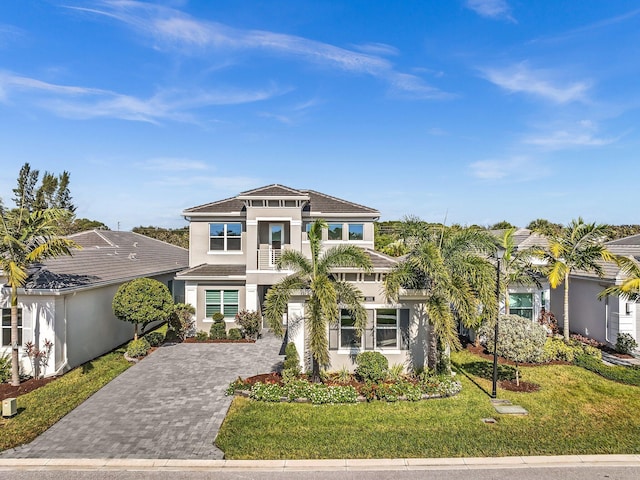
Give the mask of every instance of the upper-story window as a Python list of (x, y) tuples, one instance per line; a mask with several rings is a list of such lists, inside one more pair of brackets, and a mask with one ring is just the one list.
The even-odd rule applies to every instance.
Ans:
[(210, 237), (210, 245), (209, 247), (211, 251), (241, 251), (241, 245), (242, 223), (209, 223)]
[(363, 228), (363, 224), (349, 224), (348, 227), (348, 239), (351, 240), (362, 240), (364, 239)]
[(331, 223), (333, 224), (328, 224), (328, 240), (342, 240), (343, 225), (335, 223), (335, 224)]

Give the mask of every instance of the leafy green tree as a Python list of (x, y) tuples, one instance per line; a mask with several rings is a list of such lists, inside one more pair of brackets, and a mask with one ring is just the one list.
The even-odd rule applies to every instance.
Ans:
[(139, 226), (133, 228), (132, 231), (158, 240), (188, 249), (189, 247), (189, 231), (188, 227), (172, 229), (150, 226)]
[[(546, 331), (542, 325), (517, 315), (501, 315), (500, 318), (497, 351), (498, 355), (514, 362), (516, 367), (516, 385), (519, 385), (519, 364), (527, 362), (540, 362), (543, 357), (546, 338)], [(479, 335), (486, 337), (486, 348), (490, 353), (494, 353), (495, 322), (487, 322), (479, 329)]]
[(546, 236), (559, 235), (562, 231), (564, 227), (562, 224), (554, 223), (549, 221), (545, 219), (540, 218), (530, 222), (526, 228), (535, 232)]
[(69, 224), (68, 234), (72, 234), (89, 230), (109, 230), (108, 226), (101, 222), (96, 220), (92, 220), (85, 218), (76, 218)]
[(488, 227), (489, 230), (499, 230), (515, 228), (517, 227), (505, 220), (498, 222)]
[(490, 233), (482, 229), (425, 225), (421, 228), (415, 229), (412, 249), (403, 261), (398, 264), (385, 278), (385, 290), (389, 299), (397, 301), (403, 289), (423, 290), (425, 296), (424, 305), (430, 327), (429, 348), (427, 361), (429, 368), (436, 368), (438, 363), (438, 350), (445, 351), (451, 348), (456, 349), (460, 346), (457, 328), (458, 321), (467, 327), (478, 326), (484, 316), (493, 314), (497, 308), (495, 294), (495, 269), (487, 259), (488, 255), (495, 250), (495, 239)]
[(6, 210), (0, 203), (0, 267), (7, 278), (7, 282), (11, 289), (11, 331), (12, 357), (12, 385), (20, 385), (19, 371), (18, 344), (18, 289), (24, 287), (29, 275), (30, 266), (50, 258), (70, 254), (72, 248), (80, 248), (73, 241), (58, 236), (58, 224), (66, 215), (65, 210), (55, 209), (48, 209), (29, 212), (25, 209)]
[(560, 234), (547, 237), (549, 242), (547, 249), (538, 249), (536, 253), (545, 263), (545, 272), (550, 284), (553, 289), (564, 282), (564, 296), (563, 333), (565, 342), (569, 342), (570, 329), (569, 320), (569, 275), (576, 270), (581, 270), (595, 273), (599, 276), (603, 276), (603, 270), (600, 261), (613, 261), (614, 257), (604, 243), (608, 239), (609, 227), (603, 224), (587, 223), (580, 217), (571, 221)]
[(35, 194), (35, 189), (39, 176), (39, 170), (32, 170), (30, 165), (27, 161), (21, 168), (17, 182), (17, 187), (13, 189), (14, 197), (13, 199), (17, 208), (32, 212), (34, 208)]
[(277, 265), (278, 269), (291, 269), (293, 273), (271, 287), (266, 296), (264, 307), (264, 313), (268, 326), (278, 335), (283, 335), (282, 318), (292, 294), (300, 290), (309, 290), (309, 297), (305, 310), (305, 321), (309, 336), (309, 348), (312, 354), (312, 381), (320, 382), (320, 367), (326, 367), (329, 363), (328, 341), (327, 330), (329, 324), (334, 324), (339, 321), (340, 305), (349, 311), (355, 322), (356, 331), (361, 332), (366, 327), (367, 317), (361, 292), (354, 286), (344, 281), (337, 280), (330, 274), (334, 268), (349, 267), (370, 271), (371, 261), (365, 251), (353, 245), (338, 245), (322, 252), (322, 230), (327, 228), (327, 223), (319, 218), (312, 224), (308, 235), (311, 249), (311, 258), (305, 257), (301, 252), (293, 250), (284, 250)]
[(174, 311), (174, 301), (166, 285), (156, 280), (149, 278), (138, 278), (125, 283), (120, 286), (114, 297), (112, 305), (114, 314), (117, 318), (134, 324), (134, 340), (138, 339), (138, 325), (142, 324), (144, 329), (146, 325), (153, 322), (169, 320)]
[(505, 313), (509, 315), (509, 286), (514, 284), (542, 287), (537, 277), (541, 269), (532, 262), (535, 257), (535, 250), (531, 249), (519, 250), (515, 244), (514, 235), (517, 229), (514, 227), (505, 230), (498, 239), (500, 247), (504, 250), (503, 257), (501, 261), (501, 290), (500, 294), (504, 299)]

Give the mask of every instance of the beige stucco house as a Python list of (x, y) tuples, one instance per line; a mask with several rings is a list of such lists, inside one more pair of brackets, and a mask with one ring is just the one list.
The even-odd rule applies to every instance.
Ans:
[[(374, 221), (379, 218), (379, 212), (375, 209), (308, 189), (301, 190), (275, 184), (240, 193), (234, 197), (187, 209), (182, 212), (190, 225), (189, 269), (179, 273), (176, 278), (185, 282), (185, 301), (196, 307), (196, 329), (209, 331), (213, 312), (222, 312), (229, 327), (234, 325), (235, 314), (242, 309), (259, 311), (269, 287), (293, 272), (276, 270), (276, 263), (283, 249), (295, 249), (310, 257), (310, 247), (307, 237), (307, 229), (312, 222), (322, 217), (329, 225), (323, 233), (323, 248), (346, 243), (358, 246), (367, 252), (373, 264), (373, 271), (366, 273), (353, 269), (338, 269), (333, 274), (359, 287), (364, 296), (369, 322), (362, 336), (357, 335), (346, 314), (327, 333), (329, 342), (331, 369), (353, 368), (355, 355), (362, 350), (380, 351), (393, 363), (424, 366), (427, 352), (427, 319), (422, 311), (419, 295), (403, 295), (398, 303), (389, 303), (382, 287), (385, 275), (398, 261), (374, 250)], [(303, 363), (309, 360), (304, 338), (305, 295), (291, 298), (283, 323), (288, 327), (288, 339), (296, 344), (299, 352), (305, 352)]]
[[(112, 302), (116, 291), (124, 282), (141, 277), (150, 277), (165, 283), (178, 299), (182, 299), (182, 285), (174, 280), (175, 274), (188, 266), (188, 250), (131, 232), (95, 230), (69, 236), (83, 249), (73, 251), (72, 255), (51, 259), (36, 268), (30, 276), (24, 289), (19, 289), (18, 305), (19, 309), (19, 344), (22, 374), (31, 374), (31, 364), (24, 354), (24, 345), (30, 341), (43, 348), (45, 340), (53, 341), (53, 348), (44, 375), (59, 374), (107, 352), (131, 339), (133, 335), (133, 325), (119, 320), (113, 315)], [(2, 310), (2, 345), (0, 353), (10, 353), (10, 289), (3, 286), (0, 290), (0, 306)]]

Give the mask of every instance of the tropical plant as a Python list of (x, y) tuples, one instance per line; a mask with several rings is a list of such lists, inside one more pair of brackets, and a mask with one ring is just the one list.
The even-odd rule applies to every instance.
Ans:
[(259, 335), (262, 321), (262, 317), (259, 311), (240, 310), (235, 317), (236, 323), (241, 327), (244, 337), (252, 339), (257, 339)]
[(539, 218), (530, 222), (526, 228), (542, 235), (547, 236), (559, 235), (562, 231), (564, 227), (562, 224), (554, 223), (546, 219)]
[(332, 268), (348, 267), (371, 271), (371, 260), (364, 250), (353, 245), (338, 245), (322, 252), (322, 230), (327, 228), (327, 223), (319, 218), (310, 227), (308, 236), (311, 250), (311, 258), (305, 257), (301, 252), (294, 250), (284, 250), (277, 264), (278, 269), (291, 269), (293, 273), (271, 287), (266, 296), (264, 307), (265, 318), (270, 328), (278, 335), (283, 335), (282, 318), (292, 294), (303, 289), (309, 292), (309, 296), (305, 311), (305, 322), (309, 337), (309, 349), (312, 355), (312, 378), (314, 382), (320, 382), (320, 367), (326, 367), (329, 362), (327, 327), (339, 320), (340, 307), (348, 310), (355, 322), (356, 331), (361, 333), (366, 325), (367, 317), (361, 292), (354, 286), (344, 281), (338, 280), (331, 275)]
[(610, 295), (615, 295), (619, 296), (625, 300), (635, 302), (640, 301), (640, 263), (632, 256), (627, 257), (619, 256), (614, 258), (625, 277), (620, 285), (614, 285), (605, 289), (599, 294), (599, 298), (603, 298)]
[[(547, 339), (545, 330), (542, 326), (523, 317), (509, 314), (500, 316), (497, 349), (498, 355), (514, 362), (516, 367), (516, 384), (519, 385), (519, 364), (526, 362), (540, 362), (544, 357), (544, 347)], [(486, 338), (486, 348), (490, 353), (494, 353), (495, 331), (493, 323), (487, 322), (479, 329), (479, 334)]]
[(194, 325), (193, 316), (195, 313), (195, 308), (189, 304), (179, 303), (174, 305), (174, 310), (169, 319), (167, 333), (166, 337), (167, 341), (183, 341)]
[(384, 287), (388, 298), (392, 301), (397, 301), (403, 289), (420, 289), (425, 297), (423, 303), (430, 327), (427, 365), (434, 370), (438, 365), (439, 351), (459, 348), (460, 344), (458, 336), (457, 322), (461, 322), (466, 328), (478, 326), (483, 318), (495, 314), (497, 308), (495, 294), (495, 269), (486, 257), (495, 250), (495, 239), (488, 231), (477, 228), (448, 227), (440, 225), (424, 224), (421, 228), (414, 223), (411, 227), (415, 232), (412, 240), (408, 243), (412, 246), (409, 254), (386, 276)]
[(138, 325), (142, 323), (143, 329), (148, 323), (168, 321), (174, 311), (174, 301), (166, 285), (156, 280), (149, 278), (138, 278), (122, 284), (118, 289), (113, 299), (112, 306), (114, 314), (117, 318), (134, 324), (134, 340), (138, 340)]
[(10, 287), (11, 315), (12, 373), (12, 385), (20, 385), (18, 349), (18, 289), (24, 287), (29, 276), (29, 271), (32, 266), (47, 259), (64, 255), (70, 255), (73, 248), (81, 248), (70, 239), (59, 236), (59, 222), (68, 217), (68, 211), (59, 209), (36, 210), (30, 213), (24, 208), (8, 210), (0, 203), (0, 267), (7, 279), (7, 283)]
[(536, 253), (545, 263), (544, 271), (552, 288), (564, 283), (563, 333), (565, 342), (569, 342), (570, 337), (569, 312), (569, 275), (576, 270), (581, 270), (595, 273), (599, 276), (603, 276), (603, 269), (600, 261), (613, 261), (615, 257), (609, 251), (604, 244), (608, 236), (608, 225), (592, 223), (585, 223), (582, 217), (571, 221), (559, 235), (548, 236), (549, 243), (547, 249), (537, 249)]

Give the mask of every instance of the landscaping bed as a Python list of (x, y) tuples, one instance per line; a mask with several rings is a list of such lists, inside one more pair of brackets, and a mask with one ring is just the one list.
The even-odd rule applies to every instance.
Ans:
[(253, 339), (248, 339), (246, 338), (234, 340), (230, 339), (213, 339), (209, 338), (205, 339), (198, 339), (195, 337), (189, 337), (184, 339), (183, 343), (254, 343), (257, 341)]
[(9, 398), (14, 398), (31, 392), (59, 378), (60, 377), (49, 377), (40, 379), (30, 378), (22, 381), (19, 386), (14, 386), (9, 383), (4, 383), (0, 384), (0, 401)]

